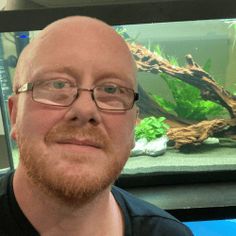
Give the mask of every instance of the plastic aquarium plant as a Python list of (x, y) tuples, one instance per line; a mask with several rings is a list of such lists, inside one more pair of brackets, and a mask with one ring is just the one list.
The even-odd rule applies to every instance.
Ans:
[[(198, 121), (206, 120), (217, 116), (221, 116), (225, 109), (219, 105), (215, 103), (210, 101), (206, 101), (201, 98), (200, 91), (196, 88), (177, 79), (174, 79), (170, 76), (166, 74), (162, 73), (160, 75), (162, 79), (166, 82), (168, 86), (171, 91), (174, 101), (174, 102), (169, 101), (165, 99), (160, 96), (151, 94), (151, 96), (154, 100), (156, 102), (167, 111), (171, 113), (175, 112), (178, 116), (187, 119), (187, 120)], [(155, 46), (155, 52), (164, 58), (166, 58), (170, 61), (172, 65), (178, 66), (178, 63), (175, 57), (166, 57), (161, 50), (159, 46)], [(203, 68), (204, 70), (209, 72), (211, 64), (211, 60), (209, 59)]]
[(169, 126), (164, 122), (166, 118), (164, 117), (159, 117), (159, 118), (152, 116), (151, 116), (141, 120), (141, 121), (135, 128), (135, 134), (136, 140), (138, 140), (142, 138), (146, 138), (149, 141), (153, 140), (162, 136), (166, 134), (166, 133), (169, 128)]

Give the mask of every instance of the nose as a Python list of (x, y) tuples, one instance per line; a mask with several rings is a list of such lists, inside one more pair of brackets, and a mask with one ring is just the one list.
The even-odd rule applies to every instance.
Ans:
[(77, 95), (75, 100), (69, 108), (69, 109), (66, 115), (66, 119), (76, 121), (82, 124), (89, 123), (97, 124), (101, 122), (101, 118), (100, 113), (95, 103), (93, 95), (93, 90), (91, 89), (82, 88), (78, 88)]

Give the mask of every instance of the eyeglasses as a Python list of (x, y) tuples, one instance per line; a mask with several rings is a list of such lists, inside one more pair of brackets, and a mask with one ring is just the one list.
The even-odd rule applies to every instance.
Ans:
[(72, 82), (68, 80), (58, 79), (54, 79), (50, 80), (41, 80), (30, 83), (26, 83), (16, 90), (16, 94), (25, 92), (32, 91), (32, 99), (36, 102), (49, 105), (61, 107), (67, 107), (71, 105), (80, 95), (80, 91), (87, 91), (91, 93), (91, 96), (95, 103), (98, 108), (102, 110), (117, 111), (123, 111), (131, 109), (136, 101), (138, 100), (138, 94), (134, 90), (129, 88), (123, 87), (113, 84), (106, 84), (99, 86), (97, 86), (92, 89), (79, 88)]

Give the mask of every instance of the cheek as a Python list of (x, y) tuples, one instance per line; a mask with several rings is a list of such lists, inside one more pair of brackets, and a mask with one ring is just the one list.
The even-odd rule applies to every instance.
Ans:
[(130, 115), (120, 116), (113, 117), (108, 121), (109, 120), (104, 121), (104, 125), (105, 123), (108, 135), (113, 143), (115, 145), (119, 148), (117, 149), (120, 150), (123, 148), (132, 148), (134, 143), (134, 133), (135, 117)]
[(35, 138), (39, 139), (40, 136), (43, 139), (45, 135), (52, 127), (57, 122), (59, 115), (56, 113), (58, 112), (33, 107), (34, 106), (28, 106), (27, 109), (22, 109), (19, 113), (16, 121), (17, 133), (22, 134), (31, 138), (31, 139)]

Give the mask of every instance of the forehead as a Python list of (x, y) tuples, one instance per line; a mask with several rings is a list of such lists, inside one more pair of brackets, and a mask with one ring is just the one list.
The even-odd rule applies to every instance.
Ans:
[[(133, 77), (135, 72), (133, 59), (129, 50), (126, 44), (120, 36), (110, 27), (96, 22), (80, 24), (76, 22), (69, 23), (61, 22), (62, 23), (48, 28), (40, 34), (38, 39), (36, 39), (28, 49), (29, 55), (27, 64), (30, 65), (30, 73), (32, 74), (44, 67), (53, 67), (58, 69), (71, 67), (77, 70), (85, 69), (88, 70), (93, 66), (94, 71), (105, 70), (110, 70), (109, 72), (129, 73)], [(83, 67), (86, 63), (86, 68)]]
[[(121, 36), (117, 34), (113, 28), (106, 24), (100, 21), (91, 18), (85, 17), (73, 17), (68, 19), (62, 20), (48, 26), (40, 33), (38, 38), (35, 44), (39, 47), (48, 49), (53, 48), (53, 50), (58, 46), (77, 46), (83, 48), (87, 47), (88, 53), (94, 53), (91, 51), (100, 48), (105, 50), (114, 51), (121, 51), (130, 54), (127, 46)], [(60, 51), (60, 47), (56, 49)], [(89, 51), (89, 46), (91, 48)]]
[(60, 56), (62, 57), (68, 54), (74, 55), (74, 56), (83, 54), (83, 57), (96, 55), (96, 57), (102, 59), (107, 57), (105, 56), (112, 56), (115, 58), (120, 58), (124, 59), (131, 60), (131, 55), (129, 50), (126, 44), (121, 37), (114, 32), (113, 31), (101, 28), (101, 29), (94, 27), (78, 29), (72, 25), (67, 27), (66, 29), (61, 28), (50, 31), (45, 34), (37, 40), (33, 48), (33, 52), (32, 56), (39, 57), (50, 58), (50, 55), (59, 54), (62, 52)]

